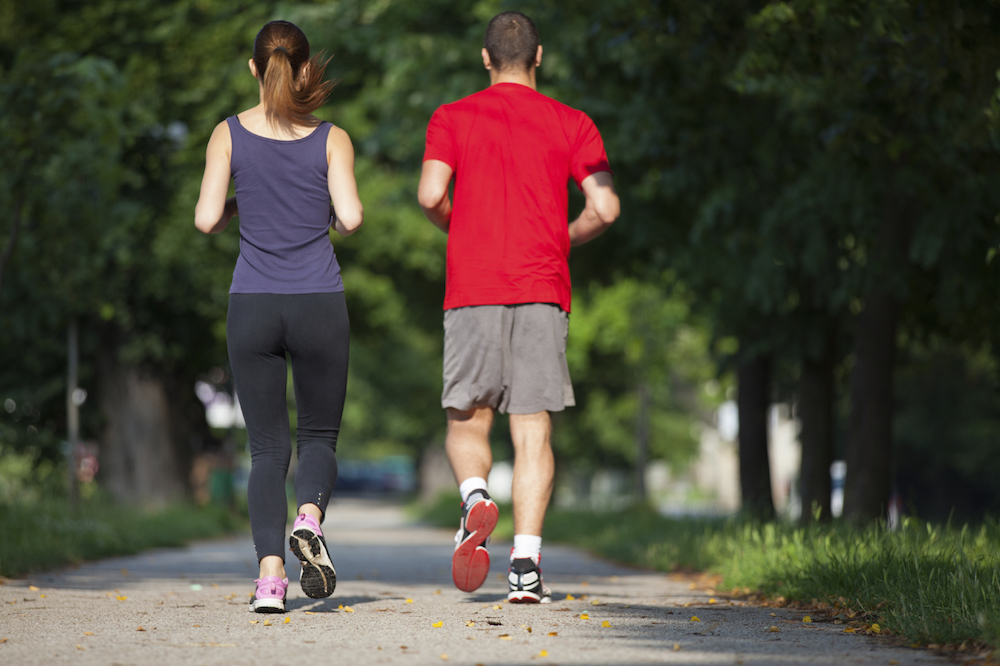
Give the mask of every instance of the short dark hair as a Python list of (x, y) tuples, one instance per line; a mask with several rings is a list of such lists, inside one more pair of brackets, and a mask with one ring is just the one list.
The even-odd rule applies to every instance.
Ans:
[(490, 59), (491, 65), (498, 72), (511, 68), (530, 70), (534, 64), (538, 47), (540, 43), (537, 29), (531, 20), (521, 12), (509, 11), (496, 15), (490, 22), (485, 33), (484, 44)]

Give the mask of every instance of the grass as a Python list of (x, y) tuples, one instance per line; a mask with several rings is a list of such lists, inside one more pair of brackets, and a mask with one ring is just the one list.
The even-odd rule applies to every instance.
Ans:
[[(607, 513), (550, 511), (546, 519), (545, 540), (574, 544), (617, 561), (665, 571), (694, 570), (722, 576), (722, 589), (750, 590), (774, 603), (796, 602), (857, 613), (868, 628), (874, 623), (916, 645), (1000, 644), (1000, 524), (993, 520), (976, 527), (933, 526), (908, 517), (897, 532), (877, 527), (855, 527), (840, 523), (802, 527), (780, 523), (761, 524), (739, 519), (677, 519), (664, 517), (643, 506), (622, 512)], [(458, 499), (449, 496), (422, 510), (421, 515), (427, 521), (449, 527), (457, 523)], [(509, 507), (501, 507), (501, 522), (495, 536), (509, 538), (512, 532)]]
[(84, 499), (75, 511), (68, 513), (65, 499), (51, 498), (25, 501), (9, 500), (0, 503), (0, 575), (11, 577), (24, 575), (31, 572), (103, 557), (132, 554), (151, 548), (180, 546), (193, 539), (207, 538), (233, 531), (240, 526), (240, 520), (222, 508), (177, 504), (158, 510), (147, 510), (115, 503), (103, 498)]

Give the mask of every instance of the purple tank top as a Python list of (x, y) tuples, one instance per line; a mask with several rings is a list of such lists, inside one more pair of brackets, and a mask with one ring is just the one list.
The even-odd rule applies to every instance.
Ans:
[(234, 116), (227, 119), (232, 140), (231, 170), (235, 183), (239, 214), (240, 252), (234, 271), (230, 293), (267, 293), (286, 294), (339, 292), (344, 290), (340, 269), (330, 239), (330, 196), (328, 188), (326, 146), (331, 124), (323, 122), (309, 136), (296, 140), (275, 140), (250, 133)]

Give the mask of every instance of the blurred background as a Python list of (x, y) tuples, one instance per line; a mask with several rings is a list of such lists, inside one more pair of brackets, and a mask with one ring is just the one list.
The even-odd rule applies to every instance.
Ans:
[[(783, 516), (791, 520), (981, 517), (1000, 511), (1000, 275), (995, 255), (1000, 241), (1000, 2), (943, 1), (558, 0), (342, 0), (289, 3), (206, 0), (0, 1), (0, 504), (41, 494), (108, 495), (129, 504), (157, 506), (184, 499), (238, 507), (248, 468), (246, 435), (224, 345), (227, 296), (239, 241), (236, 228), (211, 238), (195, 231), (193, 219), (208, 138), (218, 122), (257, 103), (257, 85), (246, 67), (255, 33), (271, 19), (292, 20), (333, 59), (326, 73), (340, 82), (319, 116), (346, 129), (354, 141), (366, 225), (348, 240), (334, 236), (352, 319), (351, 370), (339, 451), (338, 493), (431, 499), (455, 486), (443, 455), (444, 415), (440, 407), (445, 237), (423, 218), (415, 200), (426, 125), (434, 109), (489, 85), (479, 54), (486, 23), (497, 12), (518, 8), (536, 21), (545, 51), (538, 90), (590, 114), (602, 132), (623, 204), (622, 218), (607, 234), (571, 254), (574, 295), (568, 356), (578, 405), (554, 417), (558, 505), (601, 510), (647, 500), (665, 514)], [(504, 418), (492, 433), (496, 467), (489, 483), (499, 499), (509, 496), (511, 448)], [(583, 200), (571, 185), (571, 218)]]

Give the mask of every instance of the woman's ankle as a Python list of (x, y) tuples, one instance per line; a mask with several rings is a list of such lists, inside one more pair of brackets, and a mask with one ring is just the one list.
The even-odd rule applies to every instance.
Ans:
[(259, 561), (260, 569), (260, 578), (271, 576), (275, 576), (283, 579), (287, 577), (284, 566), (284, 562), (281, 557), (275, 556), (266, 556)]

